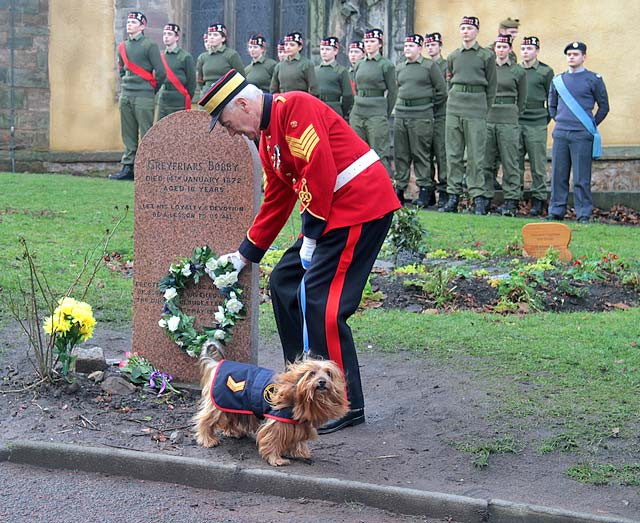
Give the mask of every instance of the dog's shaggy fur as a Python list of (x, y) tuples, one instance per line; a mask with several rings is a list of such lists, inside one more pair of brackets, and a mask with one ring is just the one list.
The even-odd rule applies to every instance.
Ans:
[(261, 421), (256, 416), (219, 411), (214, 405), (211, 399), (211, 391), (218, 362), (211, 358), (205, 357), (201, 361), (201, 376), (202, 395), (198, 412), (194, 417), (197, 443), (205, 447), (214, 447), (220, 443), (216, 433), (221, 432), (223, 436), (234, 437), (255, 436), (260, 456), (273, 466), (287, 465), (291, 462), (282, 456), (297, 458), (310, 459), (311, 455), (307, 442), (317, 437), (316, 429), (330, 420), (342, 417), (348, 410), (348, 401), (346, 397), (344, 377), (337, 365), (331, 361), (307, 360), (288, 365), (286, 371), (275, 376), (276, 391), (272, 402), (275, 409), (279, 410), (291, 406), (293, 419), (301, 423), (293, 424), (266, 418)]

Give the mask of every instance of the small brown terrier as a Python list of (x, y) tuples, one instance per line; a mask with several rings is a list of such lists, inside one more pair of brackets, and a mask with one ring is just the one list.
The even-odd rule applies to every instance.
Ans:
[(223, 436), (238, 438), (255, 435), (260, 456), (273, 466), (287, 465), (291, 462), (283, 457), (310, 459), (311, 455), (307, 442), (317, 437), (316, 429), (330, 420), (342, 417), (348, 410), (343, 373), (336, 364), (330, 361), (306, 360), (289, 364), (285, 372), (279, 374), (263, 368), (226, 360), (218, 361), (205, 356), (201, 361), (202, 376), (201, 380), (202, 392), (199, 409), (194, 418), (197, 442), (204, 447), (214, 447), (220, 443), (216, 433), (221, 432)]

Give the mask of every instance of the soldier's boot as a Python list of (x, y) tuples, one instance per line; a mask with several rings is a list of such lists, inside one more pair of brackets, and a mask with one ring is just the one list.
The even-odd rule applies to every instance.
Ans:
[(430, 196), (428, 204), (428, 206), (432, 206), (436, 204), (436, 197), (435, 190), (431, 189)]
[(490, 200), (482, 196), (474, 197), (474, 215), (486, 215), (488, 212)]
[(400, 202), (400, 204), (404, 206), (405, 203), (404, 190), (395, 188), (395, 193), (397, 197)]
[(518, 201), (511, 199), (506, 199), (502, 205), (498, 207), (497, 212), (504, 216), (516, 216), (517, 211), (518, 207)]
[(456, 213), (458, 212), (459, 195), (448, 195), (448, 199), (446, 204), (442, 208), (438, 209), (439, 212)]
[(121, 169), (118, 173), (110, 174), (108, 178), (115, 180), (134, 180), (134, 169), (133, 165), (129, 164), (123, 164)]
[(431, 200), (433, 196), (433, 189), (425, 187), (420, 187), (417, 201), (415, 203), (418, 207), (425, 208), (431, 205)]
[(531, 216), (539, 216), (542, 214), (543, 210), (544, 201), (534, 198), (532, 200), (532, 206), (529, 212), (530, 217)]
[(445, 191), (438, 191), (438, 211), (439, 211), (444, 208), (448, 200), (449, 196), (447, 192)]

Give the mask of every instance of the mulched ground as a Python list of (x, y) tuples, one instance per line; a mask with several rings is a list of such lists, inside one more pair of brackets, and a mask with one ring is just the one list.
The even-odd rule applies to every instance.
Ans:
[[(640, 306), (640, 292), (628, 287), (624, 287), (617, 276), (613, 275), (609, 280), (589, 282), (571, 282), (571, 292), (561, 292), (561, 277), (548, 277), (544, 286), (538, 287), (543, 310), (558, 312), (598, 312)], [(434, 298), (415, 287), (406, 288), (402, 281), (415, 279), (415, 276), (377, 274), (372, 276), (371, 283), (374, 291), (381, 291), (384, 297), (381, 303), (368, 304), (375, 306), (381, 305), (383, 309), (398, 309), (419, 312), (438, 308)], [(497, 289), (491, 286), (487, 279), (458, 277), (450, 282), (449, 287), (453, 289), (454, 299), (441, 308), (445, 310), (468, 310), (492, 312), (499, 300)], [(521, 307), (518, 312), (529, 312), (526, 307)]]

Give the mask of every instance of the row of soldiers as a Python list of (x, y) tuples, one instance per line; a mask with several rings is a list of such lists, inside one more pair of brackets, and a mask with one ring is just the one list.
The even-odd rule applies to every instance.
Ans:
[[(320, 44), (321, 65), (316, 66), (301, 54), (305, 42), (300, 32), (289, 33), (278, 45), (279, 63), (266, 56), (266, 41), (262, 35), (252, 36), (247, 45), (252, 61), (245, 69), (238, 53), (226, 45), (227, 29), (222, 23), (210, 24), (204, 41), (206, 49), (195, 61), (179, 44), (180, 28), (175, 24), (166, 24), (163, 33), (164, 53), (143, 35), (147, 19), (141, 12), (130, 12), (127, 21), (128, 40), (119, 45), (119, 60), (122, 88), (120, 103), (123, 139), (125, 146), (121, 171), (111, 178), (131, 180), (138, 141), (153, 123), (154, 95), (158, 92), (158, 118), (189, 107), (197, 88), (205, 89), (233, 68), (264, 91), (281, 92), (304, 90), (316, 95), (349, 121), (354, 130), (376, 151), (394, 180), (397, 195), (403, 203), (412, 164), (419, 189), (417, 204), (426, 207), (438, 203), (439, 211), (456, 212), (465, 183), (477, 214), (486, 214), (494, 194), (498, 159), (502, 166), (505, 203), (499, 210), (502, 214), (514, 214), (522, 194), (525, 153), (529, 156), (532, 174), (532, 215), (539, 215), (546, 199), (546, 144), (548, 113), (545, 103), (553, 75), (551, 68), (537, 60), (540, 44), (538, 37), (524, 37), (521, 47), (523, 68), (516, 63), (512, 47), (519, 22), (509, 19), (501, 23), (500, 32), (490, 49), (477, 44), (479, 21), (476, 17), (463, 17), (460, 26), (462, 46), (443, 59), (441, 33), (406, 35), (403, 58), (396, 65), (382, 56), (384, 34), (380, 29), (367, 30), (362, 41), (351, 42), (349, 48), (350, 69), (338, 65), (339, 39), (333, 36), (323, 38)], [(395, 173), (391, 168), (390, 116), (395, 113), (393, 135)], [(425, 47), (430, 58), (422, 56)]]

